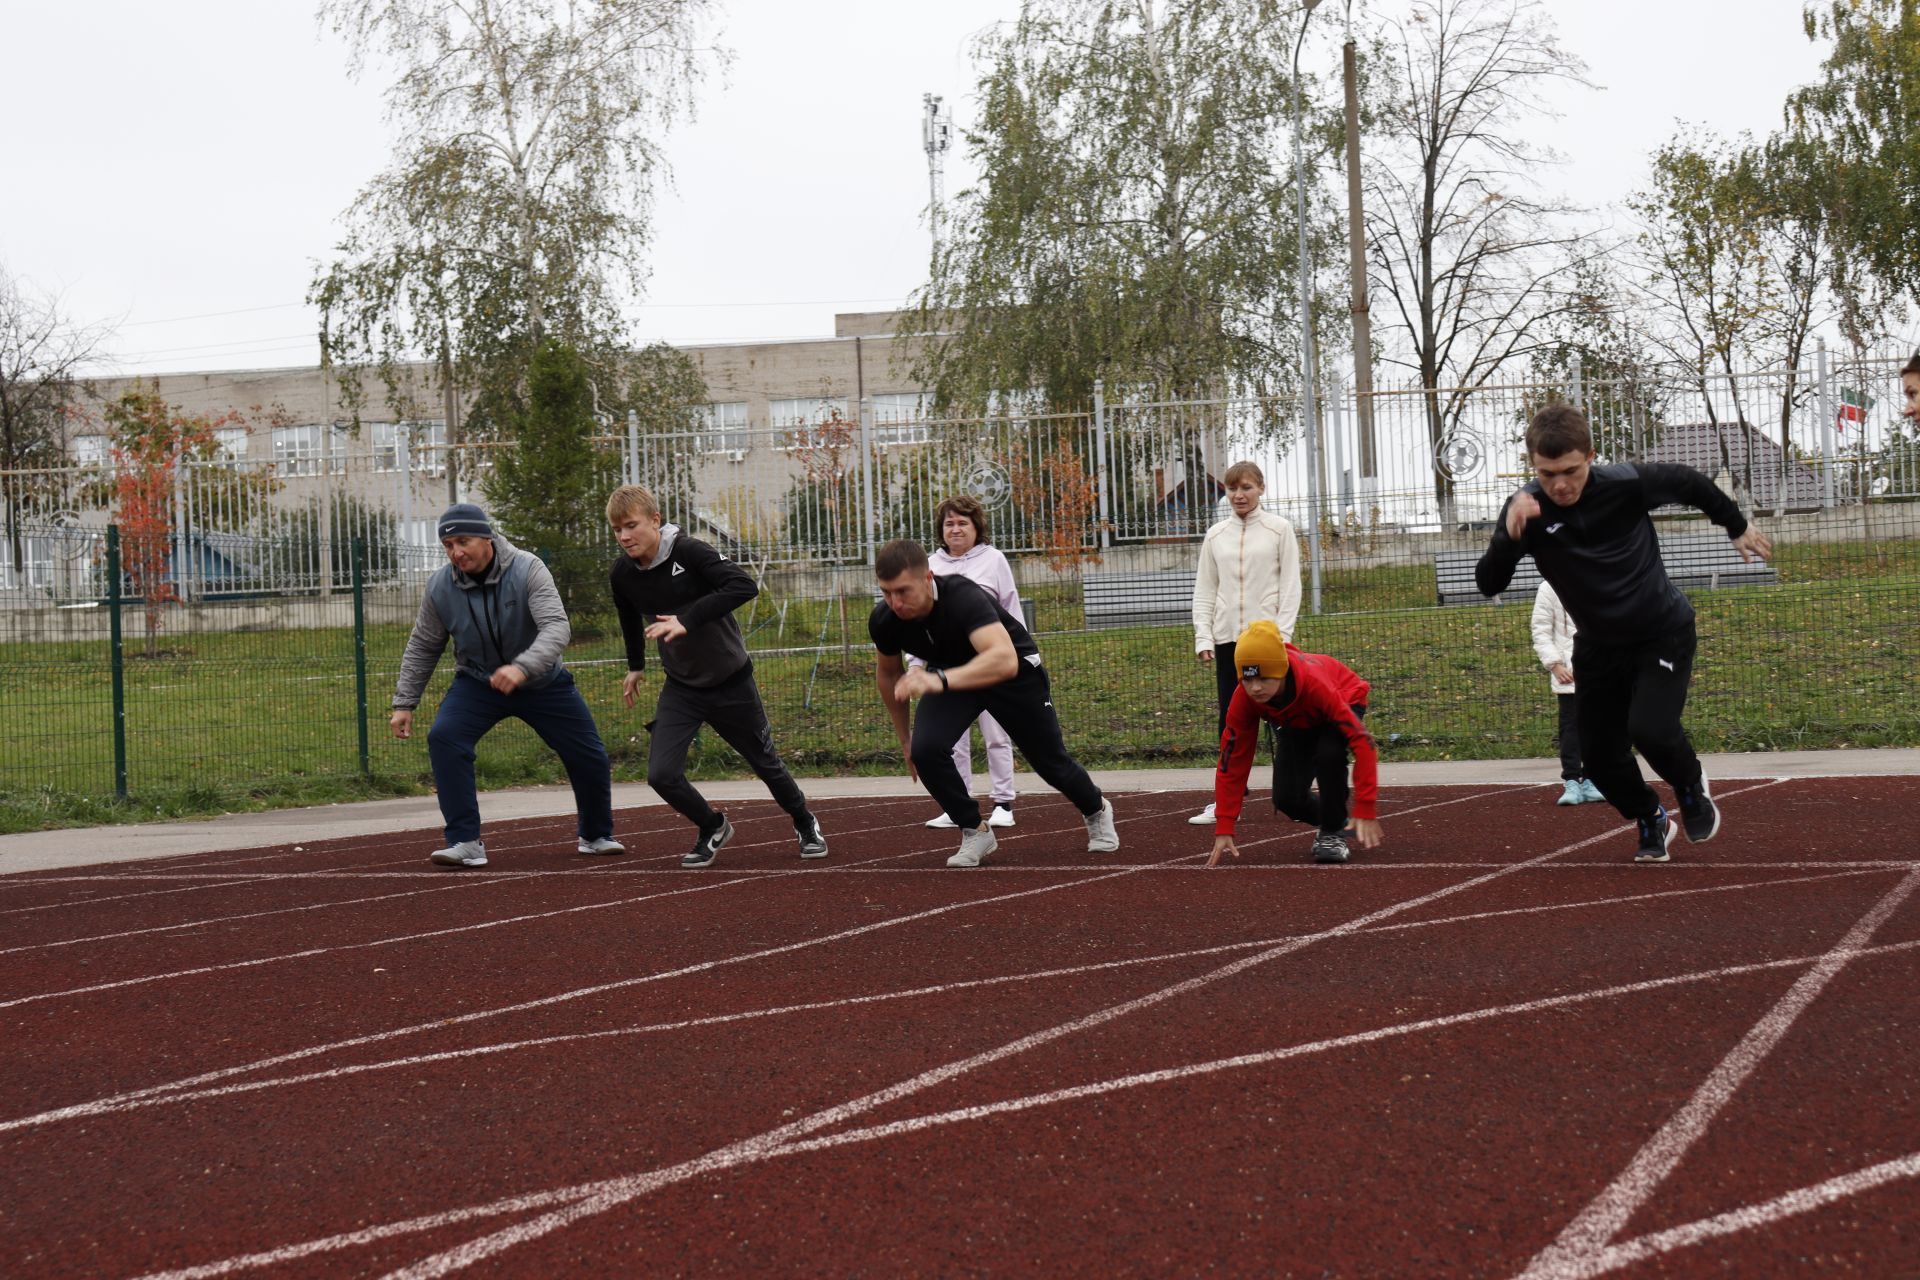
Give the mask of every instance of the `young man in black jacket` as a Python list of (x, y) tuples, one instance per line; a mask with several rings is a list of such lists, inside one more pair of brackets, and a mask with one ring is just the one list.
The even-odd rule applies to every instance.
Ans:
[[(1113, 852), (1119, 847), (1112, 805), (1065, 746), (1041, 656), (1029, 632), (988, 591), (961, 575), (935, 576), (923, 547), (903, 538), (883, 544), (876, 553), (875, 572), (883, 598), (869, 617), (869, 633), (877, 651), (876, 686), (907, 760), (909, 775), (922, 783), (962, 832), (961, 849), (946, 861), (948, 867), (975, 867), (997, 847), (997, 840), (962, 781), (952, 758), (955, 745), (982, 712), (991, 713), (1040, 777), (1074, 803), (1086, 822), (1089, 852)], [(907, 671), (902, 653), (920, 658), (927, 666)], [(907, 705), (917, 699), (920, 703), (909, 728)]]
[(1695, 612), (1666, 574), (1649, 512), (1672, 503), (1696, 507), (1724, 529), (1744, 559), (1771, 557), (1771, 542), (1702, 472), (1677, 464), (1629, 463), (1595, 466), (1590, 426), (1579, 409), (1556, 404), (1534, 416), (1525, 437), (1536, 478), (1510, 497), (1475, 573), (1477, 586), (1489, 596), (1506, 588), (1521, 555), (1530, 553), (1577, 625), (1574, 654), (1579, 741), (1590, 779), (1621, 815), (1639, 823), (1638, 862), (1668, 862), (1675, 828), (1633, 759), (1634, 748), (1672, 786), (1690, 842), (1701, 843), (1716, 835), (1721, 821), (1701, 766), (1681, 723), (1696, 647)]
[(681, 861), (684, 868), (708, 867), (734, 834), (733, 826), (684, 777), (688, 747), (703, 722), (742, 756), (794, 822), (802, 859), (827, 856), (827, 842), (801, 791), (778, 756), (734, 610), (758, 595), (758, 587), (747, 573), (709, 545), (663, 522), (655, 497), (644, 487), (628, 484), (610, 496), (606, 510), (623, 554), (611, 567), (610, 582), (627, 650), (628, 670), (623, 683), (623, 700), (632, 708), (643, 677), (647, 638), (657, 641), (665, 673), (651, 730), (647, 781), (654, 791), (697, 826), (700, 837)]

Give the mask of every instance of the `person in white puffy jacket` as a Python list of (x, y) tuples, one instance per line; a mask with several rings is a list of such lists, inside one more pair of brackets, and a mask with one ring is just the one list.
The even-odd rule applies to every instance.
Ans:
[[(989, 544), (988, 515), (980, 502), (968, 494), (945, 499), (935, 511), (940, 546), (928, 558), (935, 576), (962, 575), (979, 585), (1014, 618), (1023, 617), (1011, 568), (1004, 554)], [(984, 741), (990, 779), (992, 804), (988, 826), (1007, 827), (1015, 825), (1013, 806), (1015, 798), (1013, 744), (1005, 729), (988, 713), (982, 712), (977, 721)], [(963, 734), (953, 749), (953, 760), (969, 795), (972, 791), (971, 732)], [(943, 812), (923, 825), (934, 828), (954, 828), (955, 822)], [(910, 657), (908, 665), (925, 665)]]
[(1555, 803), (1562, 805), (1575, 805), (1604, 800), (1596, 786), (1586, 776), (1579, 745), (1575, 678), (1572, 665), (1576, 626), (1551, 585), (1543, 581), (1539, 586), (1531, 617), (1532, 642), (1538, 659), (1549, 674), (1550, 686), (1558, 704), (1557, 743), (1562, 769), (1563, 791)]
[[(1274, 621), (1284, 641), (1292, 642), (1301, 600), (1300, 556), (1297, 535), (1288, 519), (1260, 507), (1265, 488), (1263, 471), (1251, 460), (1232, 463), (1222, 478), (1231, 513), (1210, 528), (1201, 544), (1193, 605), (1196, 657), (1214, 668), (1218, 706), (1216, 738), (1224, 731), (1227, 708), (1242, 675), (1233, 662), (1234, 641), (1253, 621)], [(1188, 820), (1192, 825), (1214, 825), (1215, 806), (1211, 804)]]

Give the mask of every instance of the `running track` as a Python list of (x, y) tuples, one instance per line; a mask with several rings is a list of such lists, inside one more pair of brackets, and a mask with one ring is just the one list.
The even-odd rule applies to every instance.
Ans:
[(1726, 831), (1667, 866), (1631, 866), (1632, 835), (1602, 807), (1554, 808), (1550, 787), (1391, 789), (1383, 798), (1388, 844), (1343, 868), (1308, 865), (1305, 832), (1250, 804), (1241, 862), (1207, 872), (1190, 794), (1118, 795), (1122, 853), (1088, 856), (1079, 819), (1057, 796), (1028, 798), (985, 869), (945, 871), (952, 835), (922, 830), (923, 803), (844, 799), (819, 805), (833, 856), (802, 865), (783, 816), (767, 802), (730, 807), (741, 834), (712, 871), (680, 871), (684, 826), (657, 807), (619, 814), (626, 859), (575, 857), (569, 823), (545, 820), (492, 827), (485, 872), (434, 871), (419, 833), (0, 879), (0, 1276), (1037, 1273), (1478, 1276), (1910, 1276), (1920, 1272), (1920, 856), (1920, 778), (1720, 781)]

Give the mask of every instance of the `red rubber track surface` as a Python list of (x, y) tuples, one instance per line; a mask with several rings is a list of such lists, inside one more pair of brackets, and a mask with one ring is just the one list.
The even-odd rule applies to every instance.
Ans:
[(1632, 831), (1604, 806), (1554, 807), (1549, 787), (1392, 789), (1382, 797), (1387, 843), (1340, 868), (1307, 863), (1309, 836), (1256, 798), (1241, 826), (1243, 859), (1209, 872), (1190, 794), (1117, 795), (1122, 852), (1088, 855), (1081, 820), (1057, 795), (1025, 797), (986, 867), (945, 870), (953, 834), (922, 829), (927, 803), (839, 799), (818, 806), (833, 854), (802, 864), (787, 820), (768, 801), (731, 807), (739, 838), (704, 872), (677, 867), (691, 829), (659, 808), (617, 815), (626, 858), (577, 857), (569, 820), (492, 825), (484, 871), (434, 870), (418, 833), (0, 878), (0, 1276), (736, 1273), (1224, 1272), (1311, 1276), (1910, 1276), (1920, 1272), (1920, 778), (1718, 781), (1724, 831), (1663, 866), (1632, 865)]

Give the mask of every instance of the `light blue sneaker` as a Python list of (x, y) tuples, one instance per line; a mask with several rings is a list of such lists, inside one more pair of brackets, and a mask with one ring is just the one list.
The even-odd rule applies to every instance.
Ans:
[(1583, 779), (1580, 783), (1582, 790), (1582, 801), (1586, 803), (1605, 803), (1605, 797), (1590, 779)]
[(1564, 790), (1555, 803), (1560, 806), (1576, 806), (1586, 801), (1582, 781), (1578, 779), (1567, 779), (1564, 783)]

